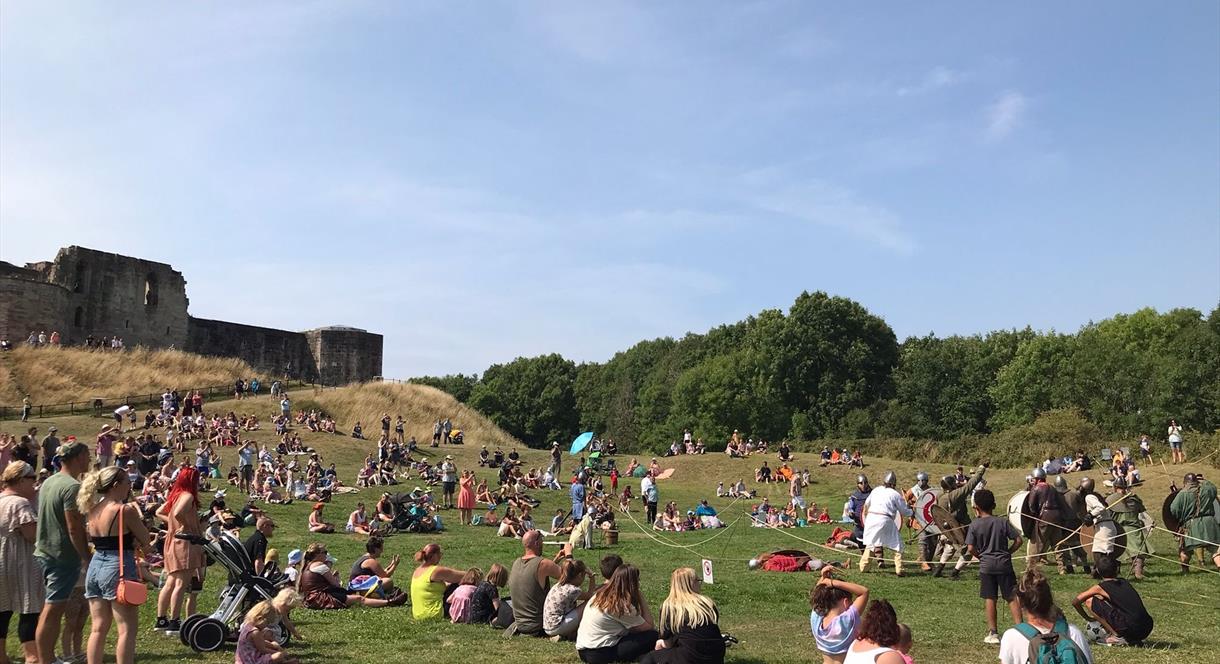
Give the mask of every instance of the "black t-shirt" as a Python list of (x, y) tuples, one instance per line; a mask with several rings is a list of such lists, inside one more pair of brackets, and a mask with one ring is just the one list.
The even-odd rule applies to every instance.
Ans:
[(1148, 613), (1138, 593), (1132, 585), (1125, 579), (1102, 580), (1099, 585), (1109, 595), (1112, 604), (1128, 617), (1128, 625), (1133, 626), (1143, 625), (1151, 622), (1152, 618)]
[(260, 531), (256, 531), (244, 542), (244, 547), (252, 561), (264, 560), (268, 547), (268, 541), (265, 535)]
[(498, 588), (493, 584), (484, 580), (478, 584), (470, 600), (470, 622), (474, 624), (484, 624), (490, 622), (496, 615), (492, 602), (499, 596)]
[(717, 623), (705, 623), (695, 627), (683, 626), (675, 632), (663, 627), (660, 633), (661, 639), (673, 643), (672, 651), (667, 653), (666, 661), (671, 663), (694, 664), (723, 664), (725, 656), (725, 644)]

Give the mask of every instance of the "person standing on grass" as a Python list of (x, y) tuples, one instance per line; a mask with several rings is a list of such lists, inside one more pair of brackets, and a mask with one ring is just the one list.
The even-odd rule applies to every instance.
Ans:
[(443, 435), (444, 444), (450, 444), (453, 426), (451, 421), (447, 416), (442, 423)]
[(650, 524), (655, 523), (657, 516), (657, 507), (659, 499), (659, 494), (652, 471), (648, 471), (642, 480), (640, 489), (641, 495), (641, 499), (645, 502), (647, 519), (646, 523)]
[(34, 555), (42, 567), (45, 584), (45, 603), (38, 624), (36, 638), (40, 661), (46, 663), (54, 662), (54, 648), (60, 636), (60, 623), (64, 614), (65, 604), (70, 597), (82, 570), (82, 563), (90, 560), (91, 554), (89, 550), (84, 516), (79, 510), (77, 501), (80, 488), (79, 479), (90, 466), (88, 446), (79, 442), (69, 442), (60, 448), (61, 469), (42, 484), (39, 492), (37, 538)]
[(452, 455), (447, 455), (441, 464), (440, 469), (443, 497), (443, 507), (446, 509), (454, 509), (454, 498), (458, 476), (457, 473), (457, 468)]
[(1183, 449), (1183, 431), (1181, 426), (1177, 423), (1175, 419), (1171, 419), (1168, 429), (1168, 441), (1171, 448), (1172, 458), (1172, 463), (1176, 464), (1185, 462), (1185, 457)]
[(42, 439), (41, 446), (43, 457), (43, 468), (50, 472), (54, 470), (52, 463), (53, 458), (57, 452), (61, 443), (56, 434), (58, 429), (54, 426), (51, 426), (48, 431), (48, 435)]
[(462, 472), (459, 482), (459, 490), (457, 500), (457, 506), (460, 515), (459, 520), (464, 525), (471, 525), (472, 521), (472, 514), (476, 504), (474, 490), (475, 475), (473, 471), (468, 470)]
[(0, 661), (5, 661), (6, 645), (10, 619), (17, 613), (17, 635), (26, 661), (37, 661), (36, 631), (45, 596), (41, 571), (35, 562), (34, 549), (36, 540), (37, 518), (33, 506), (37, 493), (34, 487), (37, 477), (34, 467), (22, 461), (16, 461), (1, 467), (0, 484), (4, 489), (0, 493)]
[(113, 448), (115, 439), (112, 433), (112, 426), (108, 424), (102, 427), (100, 432), (96, 439), (96, 447), (95, 452), (100, 466), (104, 468), (111, 465), (113, 461)]
[(239, 489), (244, 493), (249, 494), (251, 490), (251, 485), (254, 475), (254, 460), (257, 454), (257, 448), (253, 440), (249, 439), (238, 449), (239, 463)]
[(1000, 641), (997, 625), (997, 596), (1008, 602), (1013, 622), (1019, 624), (1022, 620), (1021, 608), (1014, 594), (1016, 583), (1015, 571), (1012, 564), (1012, 553), (1022, 546), (1022, 537), (1008, 520), (993, 516), (996, 504), (994, 493), (987, 489), (980, 489), (974, 495), (974, 506), (978, 518), (969, 525), (965, 538), (969, 554), (980, 561), (980, 597), (984, 599), (989, 631), (984, 639), (985, 644), (998, 645)]
[(149, 549), (149, 533), (136, 506), (127, 502), (131, 495), (131, 485), (124, 470), (117, 467), (106, 467), (84, 476), (79, 492), (78, 506), (86, 515), (88, 533), (95, 552), (88, 567), (84, 594), (90, 606), (91, 629), (87, 650), (88, 664), (103, 664), (105, 647), (112, 623), (117, 623), (118, 631), (115, 648), (116, 664), (132, 664), (135, 659), (135, 644), (139, 620), (139, 606), (117, 601), (118, 586), (124, 580), (142, 582), (136, 563), (135, 548)]
[(28, 421), (30, 415), (32, 410), (32, 403), (30, 395), (27, 394), (23, 399), (22, 411), (20, 420), (24, 422)]
[(166, 523), (164, 539), (164, 569), (168, 577), (158, 596), (156, 630), (163, 630), (168, 634), (174, 635), (180, 631), (182, 609), (187, 596), (191, 592), (192, 580), (198, 568), (203, 567), (202, 551), (200, 547), (175, 536), (179, 533), (201, 535), (202, 531), (198, 516), (200, 505), (198, 497), (198, 473), (193, 467), (187, 466), (179, 469), (166, 502), (156, 511), (156, 517)]

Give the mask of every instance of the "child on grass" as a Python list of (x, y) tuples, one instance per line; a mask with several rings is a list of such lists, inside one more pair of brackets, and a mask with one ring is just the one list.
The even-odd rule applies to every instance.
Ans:
[(1022, 537), (1008, 520), (993, 516), (996, 504), (995, 496), (989, 489), (979, 489), (974, 495), (975, 512), (978, 518), (969, 525), (966, 535), (966, 542), (969, 553), (980, 561), (980, 597), (985, 600), (988, 630), (984, 643), (997, 646), (1000, 642), (997, 627), (997, 613), (996, 598), (1000, 597), (1009, 604), (1010, 613), (1014, 623), (1019, 624), (1023, 620), (1020, 606), (1015, 595), (1016, 577), (1012, 562), (1012, 553), (1021, 547)]
[(291, 587), (285, 587), (279, 591), (271, 601), (272, 606), (279, 613), (281, 625), (288, 631), (292, 638), (301, 641), (303, 637), (290, 617), (291, 609), (302, 605), (302, 598), (298, 591)]
[(484, 576), (480, 568), (472, 567), (465, 572), (460, 581), (459, 585), (446, 599), (451, 623), (458, 624), (466, 624), (471, 622), (472, 609), (472, 600), (478, 585), (482, 582)]
[(270, 601), (262, 601), (257, 604), (247, 613), (239, 634), (235, 656), (235, 664), (296, 664), (299, 660), (287, 654), (268, 632), (269, 628), (280, 622), (281, 617)]
[(858, 630), (862, 613), (868, 602), (869, 592), (866, 587), (836, 579), (834, 575), (835, 567), (826, 564), (821, 571), (821, 577), (810, 592), (810, 602), (812, 609), (810, 617), (811, 630), (824, 664), (842, 664)]
[(899, 623), (899, 640), (895, 645), (895, 649), (899, 651), (905, 664), (914, 664), (914, 660), (909, 654), (913, 644), (913, 635), (912, 631), (908, 625), (904, 623)]

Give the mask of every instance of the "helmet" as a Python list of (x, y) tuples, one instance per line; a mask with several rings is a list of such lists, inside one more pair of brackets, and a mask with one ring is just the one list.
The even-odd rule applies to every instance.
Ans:
[(891, 488), (895, 486), (898, 478), (895, 472), (891, 470), (886, 472), (883, 478), (884, 485)]
[(1040, 467), (1034, 469), (1032, 473), (1032, 477), (1036, 480), (1045, 480), (1047, 476), (1045, 470)]
[(862, 474), (858, 474), (856, 480), (857, 485), (869, 486), (869, 481), (866, 475)]
[[(1093, 479), (1088, 477), (1083, 477), (1079, 483), (1079, 489), (1082, 494), (1090, 494), (1094, 492), (1095, 487), (1095, 483)], [(1126, 482), (1123, 478), (1115, 479), (1114, 485), (1117, 489), (1120, 480), (1125, 487)]]
[(921, 487), (927, 488), (929, 481), (929, 475), (925, 472), (919, 471), (916, 476), (918, 482)]
[(950, 491), (956, 488), (957, 484), (956, 477), (951, 475), (947, 475), (942, 478), (941, 483), (942, 489), (946, 491)]
[[(1126, 490), (1129, 486), (1125, 477), (1117, 477), (1112, 484), (1113, 488)], [(1082, 482), (1081, 490), (1084, 490), (1084, 483), (1085, 481), (1089, 482), (1089, 491), (1091, 492), (1093, 487), (1092, 480), (1086, 477)]]
[(758, 559), (750, 559), (748, 562), (748, 568), (751, 570), (756, 570), (759, 565)]
[(1198, 480), (1197, 476), (1193, 473), (1188, 473), (1184, 476), (1183, 481), (1184, 485), (1189, 486), (1197, 484)]
[(1066, 478), (1061, 475), (1057, 475), (1054, 484), (1057, 491), (1064, 493), (1069, 490), (1069, 486)]

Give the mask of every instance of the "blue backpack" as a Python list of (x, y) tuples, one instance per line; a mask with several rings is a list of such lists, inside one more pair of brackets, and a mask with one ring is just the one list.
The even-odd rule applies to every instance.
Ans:
[(1016, 624), (1016, 629), (1029, 640), (1028, 664), (1089, 664), (1085, 654), (1071, 638), (1067, 620), (1061, 616), (1055, 623), (1052, 631), (1044, 634), (1028, 623)]

